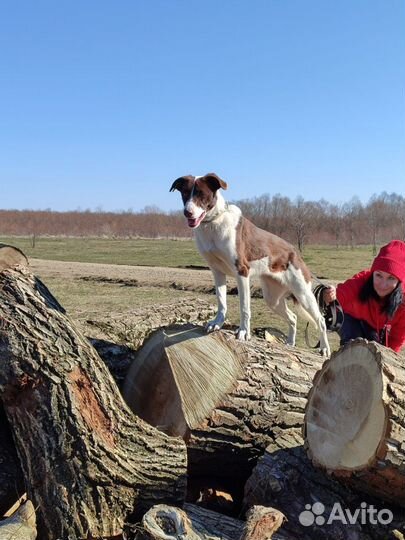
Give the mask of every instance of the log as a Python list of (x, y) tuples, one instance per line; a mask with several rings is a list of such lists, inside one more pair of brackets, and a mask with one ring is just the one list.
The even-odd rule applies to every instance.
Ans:
[(28, 265), (28, 260), (24, 253), (19, 249), (9, 245), (0, 242), (0, 249), (1, 253), (0, 262), (0, 272), (5, 269), (16, 269), (21, 267), (25, 269)]
[(120, 315), (115, 315), (113, 321), (109, 315), (98, 315), (97, 320), (91, 319), (77, 319), (79, 327), (88, 338), (108, 367), (119, 387), (121, 387), (127, 372), (135, 356), (135, 351), (141, 347), (146, 339), (155, 331), (167, 325), (191, 323), (200, 324), (214, 317), (215, 311), (214, 305), (201, 299), (188, 297), (176, 303), (171, 303), (131, 310)]
[(390, 349), (376, 343), (360, 339), (350, 342), (333, 355), (316, 375), (308, 400), (305, 417), (304, 433), (309, 457), (316, 466), (320, 467), (359, 490), (376, 496), (386, 501), (405, 506), (405, 360)]
[[(215, 306), (199, 298), (187, 298), (178, 302), (165, 304), (148, 308), (136, 309), (115, 318), (101, 316), (96, 320), (80, 320), (76, 321), (80, 329), (85, 332), (89, 340), (107, 366), (118, 386), (121, 387), (129, 367), (135, 356), (137, 348), (157, 329), (167, 324), (194, 322), (200, 322), (213, 318), (215, 311)], [(25, 489), (23, 476), (8, 423), (2, 411), (2, 406), (0, 403), (0, 516)], [(25, 259), (16, 261), (23, 265)]]
[(27, 486), (28, 495), (38, 509), (38, 526), (41, 539), (104, 537), (119, 535), (128, 514), (141, 515), (155, 503), (181, 504), (184, 499), (186, 471), (186, 451), (182, 439), (169, 437), (133, 415), (124, 402), (106, 367), (93, 348), (81, 334), (43, 283), (23, 268), (5, 269), (0, 274), (0, 318), (3, 324), (0, 334), (0, 394), (13, 434)]
[(170, 302), (148, 307), (137, 308), (121, 314), (115, 314), (113, 321), (108, 314), (98, 314), (97, 319), (86, 319), (78, 318), (78, 324), (84, 334), (95, 340), (102, 340), (115, 344), (126, 345), (135, 350), (139, 349), (151, 334), (162, 327), (177, 324), (204, 324), (208, 318), (215, 315), (215, 304), (196, 297), (188, 297), (176, 302)]
[(148, 511), (142, 519), (141, 525), (142, 529), (138, 533), (135, 540), (177, 540), (177, 538), (181, 538), (185, 540), (235, 540), (239, 539), (243, 529), (243, 522), (191, 504), (186, 504), (183, 510), (174, 506), (160, 505), (155, 506)]
[[(258, 462), (245, 486), (244, 511), (255, 505), (274, 506), (288, 518), (281, 530), (292, 538), (303, 540), (329, 540), (333, 539), (350, 540), (385, 540), (399, 538), (396, 534), (400, 532), (405, 533), (405, 511), (375, 498), (357, 492), (313, 465), (309, 459), (303, 446), (276, 451), (268, 450)], [(356, 519), (350, 524), (349, 511)], [(384, 522), (391, 517), (389, 511), (392, 515), (392, 521)], [(381, 522), (376, 517), (382, 517)]]
[[(10, 428), (8, 424), (3, 406), (0, 400), (0, 515), (3, 515), (6, 511), (24, 491), (24, 485), (22, 473), (18, 459)], [(28, 267), (28, 261), (25, 255), (18, 249), (6, 244), (0, 243), (0, 250), (1, 254), (0, 261), (0, 272), (5, 269), (11, 268)], [(5, 323), (0, 317), (0, 331)]]
[(238, 342), (230, 331), (224, 331), (206, 334), (203, 328), (190, 325), (169, 327), (157, 332), (144, 343), (129, 371), (124, 386), (124, 397), (134, 412), (170, 435), (181, 435), (187, 443), (189, 463), (189, 501), (197, 500), (200, 490), (211, 487), (230, 492), (237, 503), (243, 496), (243, 486), (258, 458), (269, 445), (274, 450), (302, 444), (302, 427), (307, 394), (311, 386), (314, 374), (321, 366), (322, 359), (314, 353), (255, 338), (245, 343)]
[(0, 522), (0, 540), (35, 540), (37, 537), (35, 509), (31, 501), (28, 500), (18, 508), (12, 516)]
[(264, 534), (259, 537), (250, 537), (246, 536), (253, 525), (253, 521), (246, 530), (246, 524), (239, 520), (200, 507), (192, 504), (186, 504), (183, 510), (172, 506), (162, 505), (155, 506), (143, 517), (141, 525), (143, 529), (137, 533), (136, 540), (176, 540), (180, 538), (184, 540), (250, 540), (264, 540), (272, 538), (276, 540), (293, 540), (290, 536), (277, 533), (273, 536)]

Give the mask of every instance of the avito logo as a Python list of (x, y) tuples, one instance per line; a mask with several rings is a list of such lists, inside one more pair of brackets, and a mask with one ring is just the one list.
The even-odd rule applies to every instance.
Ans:
[(306, 504), (304, 511), (300, 513), (299, 518), (300, 523), (304, 526), (311, 526), (315, 524), (319, 526), (328, 525), (334, 522), (340, 522), (344, 524), (375, 524), (387, 525), (393, 521), (393, 513), (388, 509), (377, 510), (373, 505), (368, 505), (364, 502), (361, 503), (360, 508), (357, 508), (353, 511), (347, 508), (343, 508), (339, 502), (334, 504), (328, 517), (324, 517), (325, 509), (324, 503), (318, 502), (312, 504)]

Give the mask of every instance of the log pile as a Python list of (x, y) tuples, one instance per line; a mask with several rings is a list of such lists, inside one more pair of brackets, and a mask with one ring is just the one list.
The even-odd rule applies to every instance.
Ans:
[[(89, 334), (105, 362), (41, 281), (29, 272), (25, 257), (9, 248), (0, 248), (0, 397), (5, 412), (0, 418), (0, 479), (0, 506), (3, 513), (25, 489), (34, 507), (40, 540), (103, 538), (147, 540), (267, 540), (319, 539), (384, 540), (405, 534), (403, 502), (404, 428), (403, 364), (397, 354), (365, 342), (354, 343), (323, 364), (320, 357), (310, 352), (255, 338), (241, 345), (227, 330), (208, 335), (195, 323), (212, 308), (200, 302), (194, 315), (190, 306), (165, 307), (148, 322), (148, 313), (138, 313), (136, 326), (119, 341), (111, 335)], [(353, 511), (364, 503), (392, 513), (390, 524), (325, 522), (337, 504)], [(35, 523), (26, 521), (28, 513), (23, 509), (0, 524), (0, 539), (6, 527), (20, 521), (21, 538), (36, 538)], [(390, 481), (396, 496), (390, 497), (386, 479)], [(119, 390), (125, 376), (124, 401)], [(120, 368), (113, 368), (117, 349)]]
[(182, 436), (186, 443), (188, 451), (189, 494), (208, 488), (220, 489), (231, 493), (233, 498), (240, 502), (243, 496), (243, 487), (257, 460), (269, 446), (274, 450), (293, 447), (302, 443), (302, 429), (307, 395), (316, 371), (323, 363), (318, 355), (287, 348), (279, 344), (270, 344), (264, 340), (255, 339), (243, 344), (236, 341), (232, 332), (206, 334), (203, 328), (190, 325), (171, 326), (155, 333), (138, 353), (126, 379), (123, 393), (128, 404), (137, 415), (169, 434)]

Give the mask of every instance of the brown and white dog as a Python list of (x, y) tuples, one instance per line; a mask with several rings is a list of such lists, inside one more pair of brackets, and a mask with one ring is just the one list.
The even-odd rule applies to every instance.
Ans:
[(320, 338), (320, 351), (325, 357), (330, 355), (325, 322), (311, 289), (310, 272), (294, 247), (279, 237), (259, 228), (242, 216), (241, 211), (237, 206), (227, 204), (218, 189), (227, 189), (227, 184), (213, 172), (202, 176), (183, 176), (174, 181), (169, 191), (180, 190), (184, 205), (184, 214), (190, 227), (195, 229), (195, 236), (198, 249), (207, 262), (214, 276), (218, 306), (218, 311), (214, 320), (207, 323), (206, 330), (210, 332), (220, 329), (224, 323), (227, 311), (226, 292), (226, 274), (236, 277), (240, 302), (240, 324), (237, 334), (237, 339), (244, 340), (250, 339), (250, 277), (255, 275), (260, 279), (264, 298), (267, 304), (274, 312), (289, 322), (288, 344), (295, 345), (297, 315), (287, 306), (287, 298), (292, 295), (300, 305), (308, 319), (319, 328)]

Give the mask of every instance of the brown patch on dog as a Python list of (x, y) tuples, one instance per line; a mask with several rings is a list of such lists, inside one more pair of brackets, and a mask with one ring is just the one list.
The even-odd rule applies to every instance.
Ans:
[(96, 433), (99, 437), (111, 446), (115, 446), (115, 440), (112, 431), (112, 426), (111, 421), (106, 414), (101, 408), (98, 400), (94, 393), (91, 382), (87, 375), (79, 368), (75, 368), (70, 375), (70, 379), (72, 383), (72, 391), (78, 407), (85, 422), (91, 431)]
[(174, 181), (169, 191), (172, 192), (176, 190), (180, 191), (184, 204), (189, 200), (194, 184), (195, 180), (195, 176), (191, 175), (187, 175), (178, 178)]
[(174, 181), (169, 191), (179, 190), (181, 194), (184, 205), (189, 200), (193, 191), (193, 202), (198, 206), (206, 211), (210, 210), (215, 206), (216, 200), (216, 191), (221, 188), (223, 189), (227, 189), (227, 184), (214, 173), (209, 173), (202, 177), (197, 179), (196, 177), (191, 175), (184, 176), (179, 178)]
[(281, 272), (286, 270), (290, 264), (302, 271), (305, 281), (311, 282), (311, 275), (306, 265), (293, 246), (281, 238), (271, 233), (257, 227), (246, 218), (241, 217), (236, 229), (236, 243), (237, 259), (235, 262), (238, 273), (243, 276), (247, 277), (250, 269), (250, 264), (252, 261), (259, 260), (265, 257), (269, 257), (269, 267), (272, 272)]

